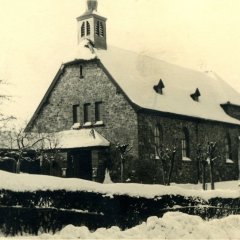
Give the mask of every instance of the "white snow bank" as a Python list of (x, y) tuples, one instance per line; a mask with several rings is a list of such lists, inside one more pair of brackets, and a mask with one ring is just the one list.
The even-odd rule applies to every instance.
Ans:
[(76, 227), (72, 225), (68, 225), (59, 232), (54, 235), (47, 234), (43, 234), (37, 237), (16, 237), (12, 239), (28, 238), (35, 239), (239, 239), (240, 233), (240, 215), (231, 216), (221, 219), (217, 219), (209, 221), (205, 221), (197, 216), (193, 216), (178, 212), (168, 212), (161, 218), (155, 217), (151, 217), (145, 222), (128, 230), (122, 231), (117, 227), (112, 227), (109, 229), (102, 228), (98, 229), (94, 232), (90, 232), (88, 228), (84, 226), (80, 227)]
[(80, 179), (67, 179), (49, 176), (41, 175), (20, 174), (16, 174), (0, 171), (0, 189), (5, 189), (15, 191), (26, 191), (49, 190), (57, 190), (78, 191), (96, 192), (110, 196), (115, 194), (116, 195), (125, 194), (131, 196), (138, 197), (153, 198), (156, 196), (168, 195), (167, 194), (188, 196), (201, 197), (206, 200), (213, 197), (221, 197), (225, 198), (229, 197), (234, 198), (240, 198), (240, 189), (237, 181), (230, 183), (236, 187), (232, 190), (230, 186), (228, 189), (219, 189), (212, 191), (205, 191), (186, 188), (175, 186), (152, 185), (138, 184), (128, 183), (102, 184), (88, 181)]

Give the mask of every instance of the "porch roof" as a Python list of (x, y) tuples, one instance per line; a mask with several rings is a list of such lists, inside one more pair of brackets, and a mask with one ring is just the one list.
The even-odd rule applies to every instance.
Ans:
[(58, 149), (68, 149), (76, 148), (97, 147), (106, 147), (110, 146), (110, 142), (107, 140), (100, 134), (95, 130), (93, 129), (81, 129), (79, 130), (68, 130), (59, 132), (54, 135), (56, 135), (55, 137), (57, 142), (56, 147)]

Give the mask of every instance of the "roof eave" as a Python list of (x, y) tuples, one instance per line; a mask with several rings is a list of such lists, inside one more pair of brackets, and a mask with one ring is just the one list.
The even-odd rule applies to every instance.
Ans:
[(138, 113), (149, 113), (153, 114), (158, 115), (169, 117), (176, 118), (176, 117), (183, 120), (189, 120), (197, 122), (210, 122), (214, 123), (223, 124), (234, 126), (240, 126), (240, 122), (239, 120), (239, 124), (235, 123), (228, 122), (215, 120), (211, 119), (198, 117), (185, 115), (174, 113), (169, 112), (165, 112), (158, 110), (151, 109), (139, 107)]

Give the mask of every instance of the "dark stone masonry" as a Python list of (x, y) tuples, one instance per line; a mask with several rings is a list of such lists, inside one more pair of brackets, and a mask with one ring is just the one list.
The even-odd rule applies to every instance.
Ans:
[[(42, 132), (53, 132), (65, 130), (69, 130), (73, 124), (73, 120), (72, 105), (79, 105), (80, 111), (80, 122), (84, 123), (84, 104), (89, 103), (90, 107), (89, 120), (94, 124), (90, 127), (95, 129), (111, 143), (109, 154), (105, 154), (105, 160), (102, 159), (101, 164), (110, 169), (110, 174), (114, 181), (120, 181), (120, 174), (119, 157), (114, 152), (115, 144), (129, 144), (132, 148), (127, 157), (124, 169), (124, 180), (146, 183), (162, 183), (161, 166), (160, 160), (156, 158), (154, 141), (154, 129), (156, 125), (160, 125), (162, 129), (163, 144), (168, 147), (176, 144), (177, 150), (173, 171), (172, 181), (180, 183), (197, 183), (201, 178), (201, 168), (197, 160), (197, 147), (199, 143), (205, 148), (208, 142), (217, 142), (218, 155), (215, 166), (214, 179), (218, 181), (230, 180), (238, 178), (238, 145), (239, 127), (234, 125), (208, 121), (150, 111), (139, 110), (128, 100), (126, 95), (121, 90), (117, 84), (113, 81), (97, 59), (89, 62), (76, 61), (70, 64), (66, 65), (54, 87), (46, 99), (44, 104), (28, 131), (36, 131), (40, 128)], [(186, 128), (189, 131), (189, 161), (183, 160), (181, 150), (181, 140), (183, 137), (182, 129)], [(96, 102), (102, 102), (102, 124), (99, 126), (95, 126), (95, 109), (94, 107)], [(232, 163), (226, 163), (225, 142), (226, 135), (230, 136), (231, 146)], [(104, 169), (98, 179), (103, 182)], [(82, 66), (83, 76), (80, 77), (79, 67)], [(101, 155), (102, 150), (96, 149), (98, 155)]]

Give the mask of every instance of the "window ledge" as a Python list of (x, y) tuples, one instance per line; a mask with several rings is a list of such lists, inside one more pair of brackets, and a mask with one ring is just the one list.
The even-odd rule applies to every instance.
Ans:
[(85, 122), (83, 125), (83, 127), (88, 127), (92, 126), (92, 122)]
[(103, 121), (99, 121), (95, 122), (94, 126), (100, 126), (104, 125)]
[(229, 164), (234, 164), (234, 161), (230, 159), (226, 159), (226, 163)]
[(190, 158), (186, 157), (182, 157), (182, 161), (187, 162), (191, 162), (192, 160)]
[(80, 129), (81, 125), (80, 123), (74, 123), (72, 127), (70, 128), (74, 130), (76, 129)]

